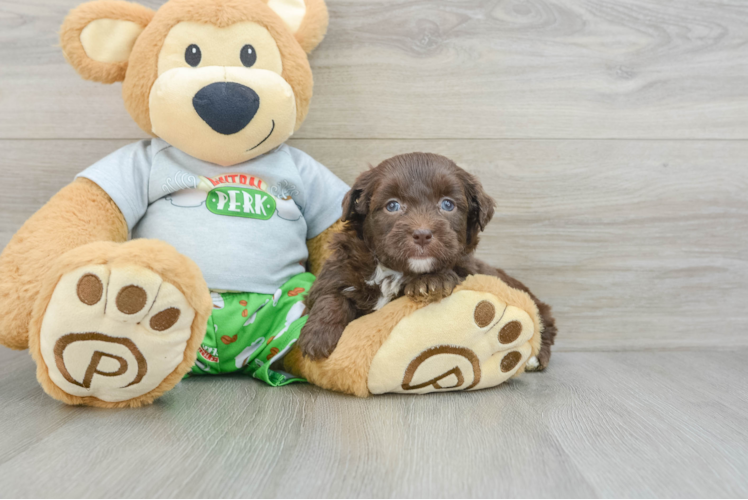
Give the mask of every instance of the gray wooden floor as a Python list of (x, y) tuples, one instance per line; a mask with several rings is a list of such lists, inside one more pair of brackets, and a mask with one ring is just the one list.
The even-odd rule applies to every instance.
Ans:
[[(499, 206), (479, 249), (480, 256), (517, 276), (554, 307), (561, 330), (549, 372), (524, 376), (498, 389), (470, 394), (354, 399), (303, 386), (273, 390), (240, 378), (188, 380), (150, 408), (126, 412), (64, 407), (42, 394), (29, 355), (0, 349), (0, 496), (748, 496), (748, 213), (748, 1), (727, 0), (328, 0), (332, 20), (327, 38), (311, 58), (317, 87), (308, 119), (292, 141), (351, 183), (359, 171), (392, 155), (412, 151), (441, 152), (479, 175)], [(93, 161), (143, 136), (124, 110), (119, 87), (81, 81), (64, 61), (55, 38), (65, 13), (83, 0), (0, 0), (0, 249), (39, 206)], [(155, 8), (161, 0), (141, 0)]]
[(386, 396), (362, 400), (303, 385), (274, 389), (241, 377), (188, 379), (150, 408), (135, 410), (106, 410), (67, 407), (45, 396), (34, 381), (34, 365), (26, 354), (0, 350), (0, 472), (4, 496), (107, 497), (592, 497), (746, 497), (748, 493), (748, 351), (560, 352), (546, 374), (528, 374), (497, 388), (475, 393), (420, 396)]

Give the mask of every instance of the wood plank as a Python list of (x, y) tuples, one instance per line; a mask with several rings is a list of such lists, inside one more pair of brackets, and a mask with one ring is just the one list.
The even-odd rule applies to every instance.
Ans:
[(7, 422), (30, 422), (35, 421), (37, 425), (19, 425), (2, 429), (0, 436), (0, 465), (11, 459), (33, 444), (41, 441), (75, 417), (74, 413), (65, 408), (49, 413), (43, 418), (39, 418), (40, 412), (45, 412), (49, 405), (49, 398), (41, 389), (36, 380), (34, 364), (28, 351), (23, 352), (15, 351), (0, 346), (0, 400), (3, 404), (0, 408), (0, 420)]
[(560, 353), (545, 374), (526, 374), (498, 388), (472, 393), (423, 396), (381, 396), (363, 400), (331, 393), (304, 384), (277, 389), (240, 377), (196, 378), (184, 382), (152, 406), (135, 410), (105, 410), (67, 407), (43, 395), (34, 378), (34, 366), (28, 355), (0, 350), (2, 364), (14, 363), (15, 381), (0, 380), (0, 444), (18, 444), (0, 463), (4, 494), (13, 497), (604, 497), (742, 497), (748, 494), (748, 406), (746, 351), (720, 352)]
[[(480, 256), (523, 280), (536, 294), (554, 306), (562, 330), (557, 343), (560, 350), (726, 347), (748, 345), (748, 314), (744, 306), (748, 297), (748, 208), (745, 203), (748, 177), (743, 160), (748, 157), (748, 141), (409, 141), (297, 140), (290, 142), (327, 165), (349, 184), (361, 170), (394, 154), (422, 150), (443, 153), (477, 174), (498, 203), (498, 210), (479, 247)], [(0, 248), (4, 246), (23, 221), (82, 169), (128, 141), (0, 141), (0, 163), (7, 168), (0, 190)]]
[[(429, 0), (409, 1), (395, 0), (329, 0), (331, 21), (328, 38), (312, 56), (316, 87), (311, 113), (298, 138), (748, 138), (748, 66), (744, 52), (748, 31), (748, 4), (731, 0), (703, 1), (592, 0), (516, 2)], [(81, 81), (65, 62), (57, 44), (57, 33), (65, 13), (81, 0), (0, 0), (0, 138), (131, 138), (144, 136), (128, 117), (121, 102), (119, 85), (107, 86)], [(150, 0), (142, 2), (154, 8), (163, 2)]]

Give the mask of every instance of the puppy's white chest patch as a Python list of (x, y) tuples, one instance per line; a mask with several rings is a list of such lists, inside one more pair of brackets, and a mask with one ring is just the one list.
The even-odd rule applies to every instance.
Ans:
[(374, 273), (366, 283), (371, 286), (379, 286), (381, 295), (375, 306), (375, 310), (379, 310), (395, 298), (396, 298), (402, 283), (403, 277), (403, 273), (387, 268), (379, 263)]

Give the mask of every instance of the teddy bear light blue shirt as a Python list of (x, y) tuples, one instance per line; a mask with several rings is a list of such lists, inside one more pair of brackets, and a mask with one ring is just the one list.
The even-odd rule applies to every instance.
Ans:
[(259, 157), (233, 167), (222, 167), (192, 157), (159, 139), (142, 141), (126, 146), (97, 162), (78, 175), (96, 183), (112, 198), (124, 215), (133, 238), (154, 238), (167, 242), (198, 264), (210, 288), (261, 293), (273, 293), (290, 278), (305, 271), (303, 265), (308, 256), (305, 240), (317, 236), (340, 218), (342, 200), (348, 189), (347, 185), (310, 156), (285, 144)]

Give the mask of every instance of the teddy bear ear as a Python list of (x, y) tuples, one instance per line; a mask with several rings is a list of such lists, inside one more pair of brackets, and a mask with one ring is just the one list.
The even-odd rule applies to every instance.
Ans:
[(322, 40), (326, 33), (328, 22), (328, 11), (324, 0), (267, 0), (267, 6), (280, 16), (302, 47), (306, 53), (310, 53)]
[(141, 5), (119, 0), (95, 0), (81, 5), (71, 11), (63, 22), (60, 37), (62, 49), (66, 59), (84, 79), (105, 83), (113, 83), (124, 79), (130, 54), (137, 38), (153, 18), (155, 12)]

